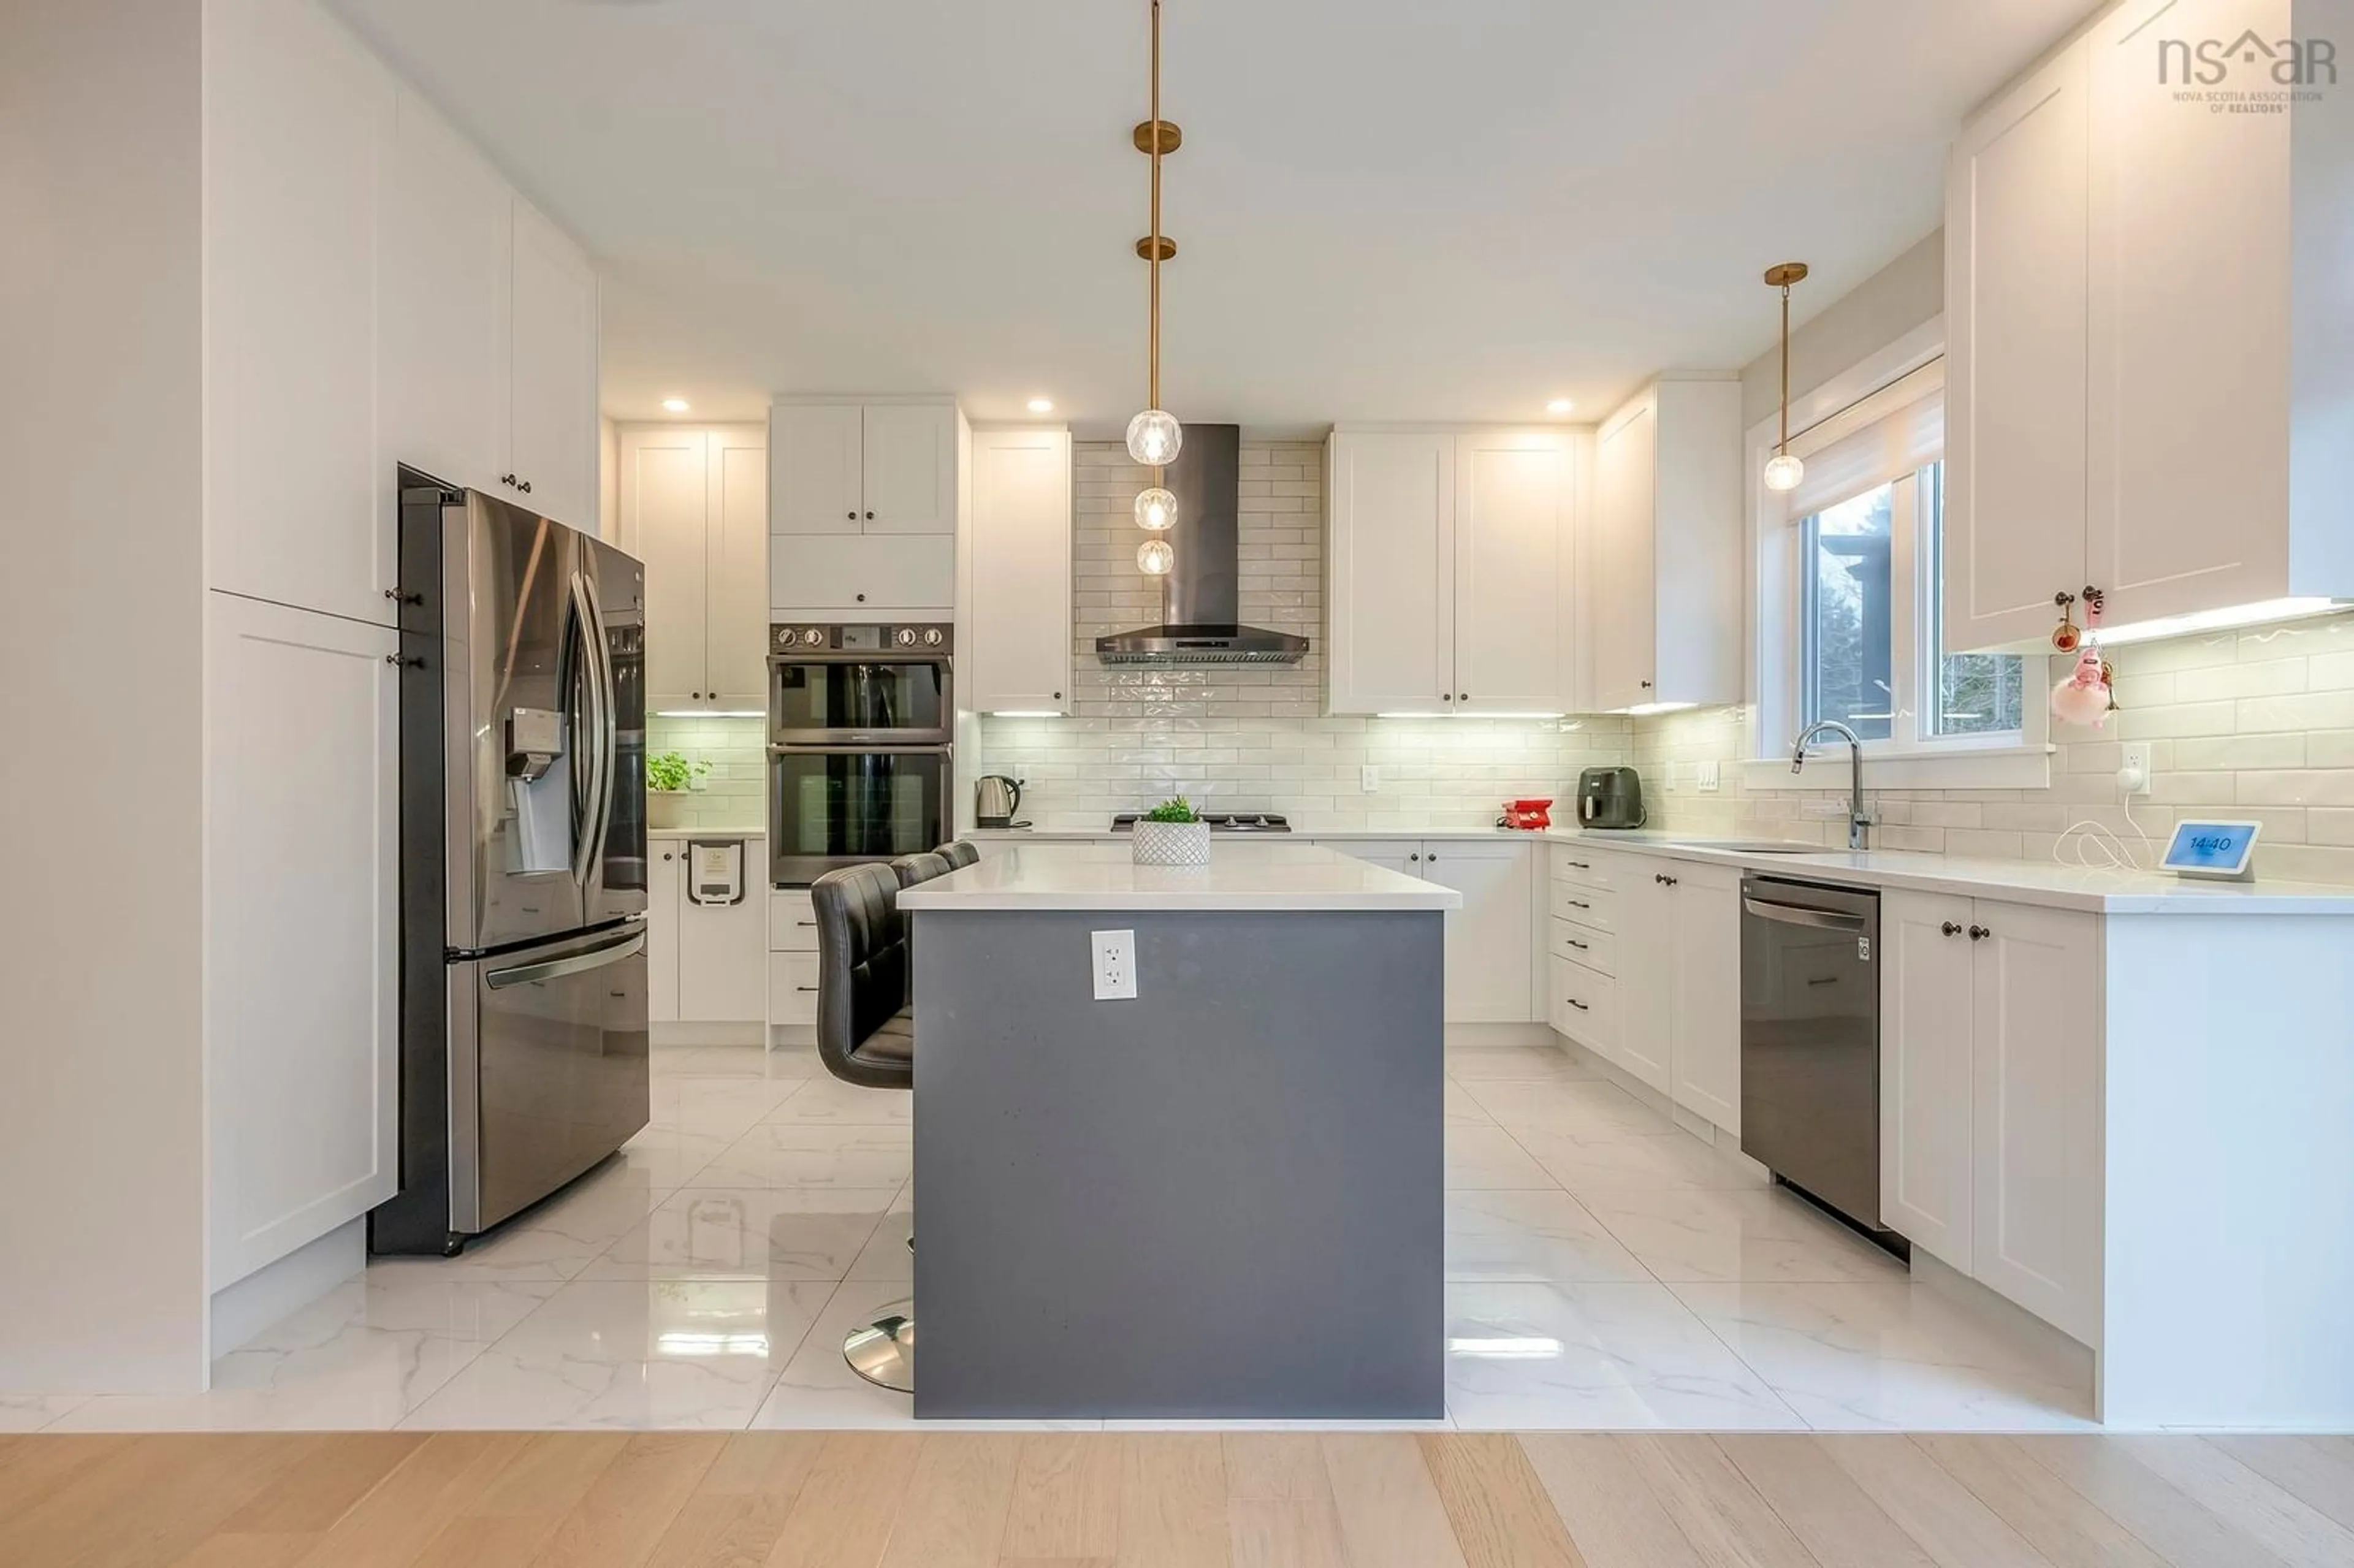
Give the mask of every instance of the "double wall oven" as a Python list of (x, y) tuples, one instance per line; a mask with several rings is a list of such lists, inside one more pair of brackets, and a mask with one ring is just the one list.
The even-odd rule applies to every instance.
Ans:
[(836, 867), (931, 849), (947, 838), (952, 822), (953, 630), (949, 623), (854, 624), (797, 622), (772, 625), (769, 647), (769, 836), (773, 884), (801, 886)]

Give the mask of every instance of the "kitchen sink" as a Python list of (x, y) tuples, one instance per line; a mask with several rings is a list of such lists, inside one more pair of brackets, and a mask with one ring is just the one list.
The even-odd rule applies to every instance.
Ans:
[(1826, 846), (1819, 843), (1787, 841), (1681, 839), (1670, 841), (1672, 846), (1746, 854), (1800, 854), (1827, 853)]

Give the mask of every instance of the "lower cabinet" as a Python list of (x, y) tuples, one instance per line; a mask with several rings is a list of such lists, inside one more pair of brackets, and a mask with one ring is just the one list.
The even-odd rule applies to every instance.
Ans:
[(1463, 906), (1446, 916), (1445, 965), (1445, 1021), (1451, 1022), (1526, 1022), (1533, 1021), (1532, 1003), (1535, 945), (1531, 858), (1527, 842), (1501, 838), (1490, 840), (1320, 840), (1325, 848), (1452, 888), (1463, 895)]
[(366, 1212), (398, 1190), (398, 632), (389, 628), (217, 592), (207, 596), (207, 1053), (211, 1287), (218, 1290)]
[(694, 900), (686, 864), (690, 842), (733, 839), (739, 835), (712, 834), (709, 840), (656, 839), (650, 845), (648, 948), (650, 1021), (656, 1022), (758, 1022), (768, 1015), (767, 954), (768, 904), (763, 877), (766, 863), (764, 840), (744, 838), (744, 894), (734, 903), (705, 904)]
[(2098, 916), (1942, 895), (1889, 891), (1882, 898), (1882, 1223), (2070, 1335), (2091, 1343), (2100, 1327), (2102, 938)]
[(1553, 1027), (1672, 1100), (1729, 1132), (1739, 1131), (1740, 928), (1738, 872), (1731, 868), (1591, 848), (1582, 843), (1548, 846), (1553, 992), (1548, 1017)]
[(818, 944), (811, 894), (806, 889), (777, 889), (770, 894), (768, 922), (767, 985), (767, 1020), (771, 1026), (809, 1027), (815, 1022), (818, 984)]

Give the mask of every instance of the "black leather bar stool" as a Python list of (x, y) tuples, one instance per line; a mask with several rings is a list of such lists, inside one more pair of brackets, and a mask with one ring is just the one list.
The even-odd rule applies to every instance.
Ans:
[(951, 869), (960, 869), (976, 863), (980, 858), (978, 848), (969, 841), (956, 840), (938, 845), (934, 852), (948, 862)]
[(954, 868), (951, 859), (942, 851), (921, 852), (901, 856), (889, 863), (891, 869), (896, 876), (899, 887), (903, 889), (947, 874)]
[[(891, 866), (869, 863), (826, 873), (811, 886), (818, 929), (820, 965), (816, 1033), (821, 1061), (834, 1076), (862, 1087), (913, 1089), (915, 1032), (910, 1005), (911, 963), (905, 920), (896, 905), (900, 878)], [(915, 1333), (912, 1301), (887, 1304), (876, 1319), (853, 1331), (844, 1341), (845, 1361), (862, 1378), (898, 1392), (913, 1391)]]

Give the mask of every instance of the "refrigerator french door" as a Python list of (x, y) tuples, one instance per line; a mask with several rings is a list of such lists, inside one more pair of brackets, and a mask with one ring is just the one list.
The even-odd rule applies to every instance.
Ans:
[(400, 471), (402, 938), (401, 1192), (371, 1213), (371, 1248), (380, 1253), (450, 1253), (599, 1163), (646, 1123), (650, 1100), (644, 930), (646, 897), (642, 565), (610, 546), (497, 497), (443, 485), (406, 467)]
[(805, 885), (837, 867), (931, 850), (950, 835), (952, 779), (949, 747), (771, 747), (769, 750), (771, 881), (778, 885)]

